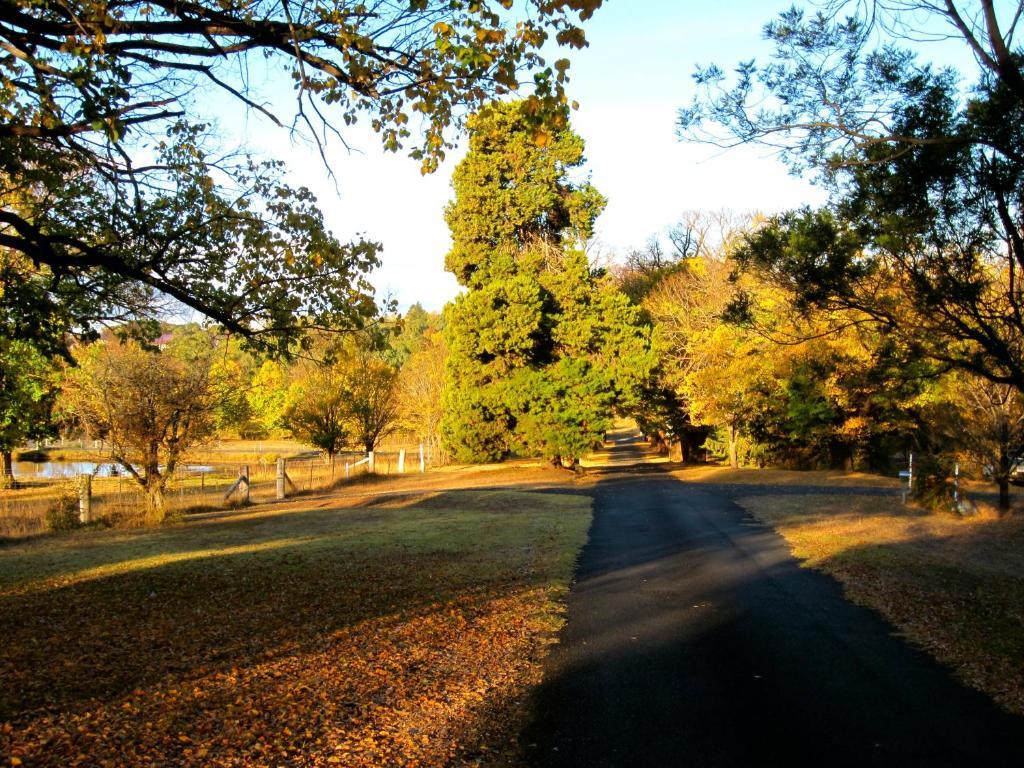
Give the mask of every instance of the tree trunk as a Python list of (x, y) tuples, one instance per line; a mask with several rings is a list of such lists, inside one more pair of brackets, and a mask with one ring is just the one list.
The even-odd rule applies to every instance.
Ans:
[(143, 484), (147, 499), (146, 518), (148, 522), (158, 524), (164, 521), (165, 515), (164, 492), (165, 477), (160, 472), (158, 457), (154, 449), (147, 458), (144, 469), (145, 473), (143, 480)]
[(157, 483), (146, 488), (147, 502), (147, 521), (154, 523), (162, 523), (166, 516), (164, 493), (163, 484)]
[(670, 452), (669, 457), (670, 461), (674, 461), (685, 462), (689, 461), (689, 454), (688, 447), (681, 438), (674, 438), (670, 444)]
[(738, 461), (737, 432), (738, 431), (735, 425), (730, 424), (728, 431), (728, 447), (730, 467), (735, 469), (739, 467)]
[(6, 488), (10, 488), (14, 487), (13, 465), (13, 460), (12, 451), (5, 449), (2, 453), (2, 476), (0, 476), (0, 487)]
[(998, 506), (1000, 513), (1005, 513), (1010, 511), (1009, 480), (1011, 468), (1008, 442), (1008, 438), (1001, 441), (997, 479), (999, 488), (999, 501)]

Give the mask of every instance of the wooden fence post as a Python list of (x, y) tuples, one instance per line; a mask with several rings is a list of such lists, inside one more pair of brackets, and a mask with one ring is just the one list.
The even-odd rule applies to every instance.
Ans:
[(405, 468), (405, 448), (399, 449), (398, 464), (397, 470), (399, 474), (404, 474)]
[(251, 488), (250, 473), (250, 469), (249, 465), (244, 465), (243, 468), (242, 478), (244, 478), (244, 491), (243, 500), (246, 505), (250, 502), (250, 492)]
[(92, 522), (91, 507), (92, 473), (84, 473), (80, 475), (79, 492), (79, 521), (84, 524)]
[(276, 497), (279, 501), (285, 499), (286, 495), (285, 476), (286, 478), (285, 463), (285, 458), (278, 458), (276, 466)]

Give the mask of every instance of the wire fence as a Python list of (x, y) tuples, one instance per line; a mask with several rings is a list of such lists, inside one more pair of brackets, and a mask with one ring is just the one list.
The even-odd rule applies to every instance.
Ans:
[[(221, 509), (241, 503), (246, 495), (238, 491), (225, 498), (241, 475), (248, 471), (248, 500), (253, 503), (271, 501), (277, 497), (277, 459), (261, 459), (244, 463), (230, 463), (200, 466), (186, 465), (177, 470), (167, 483), (164, 496), (165, 512), (170, 515), (183, 514)], [(78, 522), (82, 477), (74, 476), (53, 478), (35, 477), (19, 480), (17, 487), (0, 492), (0, 538), (21, 538), (49, 530), (73, 527)], [(309, 454), (285, 459), (288, 479), (287, 495), (291, 496), (325, 489), (356, 480), (370, 473), (370, 464), (365, 453), (341, 453), (328, 462), (322, 455)], [(90, 479), (90, 517), (99, 524), (124, 525), (143, 522), (147, 506), (145, 491), (135, 479), (122, 470), (110, 476), (95, 476)], [(407, 451), (402, 462), (400, 449), (374, 451), (373, 474), (386, 476), (397, 474), (402, 468), (406, 474), (422, 471), (418, 451)], [(424, 456), (423, 469), (428, 465)]]

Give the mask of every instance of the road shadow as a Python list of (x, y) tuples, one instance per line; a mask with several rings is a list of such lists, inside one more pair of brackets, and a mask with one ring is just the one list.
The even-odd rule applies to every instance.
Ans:
[[(904, 642), (876, 612), (848, 603), (835, 579), (800, 567), (780, 537), (756, 521), (716, 487), (685, 483), (662, 471), (647, 469), (609, 473), (594, 488), (595, 516), (568, 601), (567, 622), (546, 664), (545, 679), (532, 700), (533, 716), (521, 739), (527, 764), (540, 767), (571, 766), (907, 766), (1020, 765), (1024, 751), (1024, 720), (1003, 713), (985, 696), (962, 685), (928, 656)], [(757, 486), (758, 495), (795, 492), (794, 488)]]

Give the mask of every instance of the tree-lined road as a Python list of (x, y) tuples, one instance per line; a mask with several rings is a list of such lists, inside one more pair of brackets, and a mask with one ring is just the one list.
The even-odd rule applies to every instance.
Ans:
[(1001, 712), (987, 697), (961, 685), (926, 655), (906, 645), (877, 614), (846, 602), (833, 579), (799, 567), (775, 532), (756, 523), (730, 500), (663, 474), (611, 474), (595, 489), (595, 516), (569, 600), (567, 625), (547, 664), (545, 682), (538, 695), (536, 720), (525, 733), (529, 764), (537, 766), (916, 766), (1024, 766), (1024, 721)]

